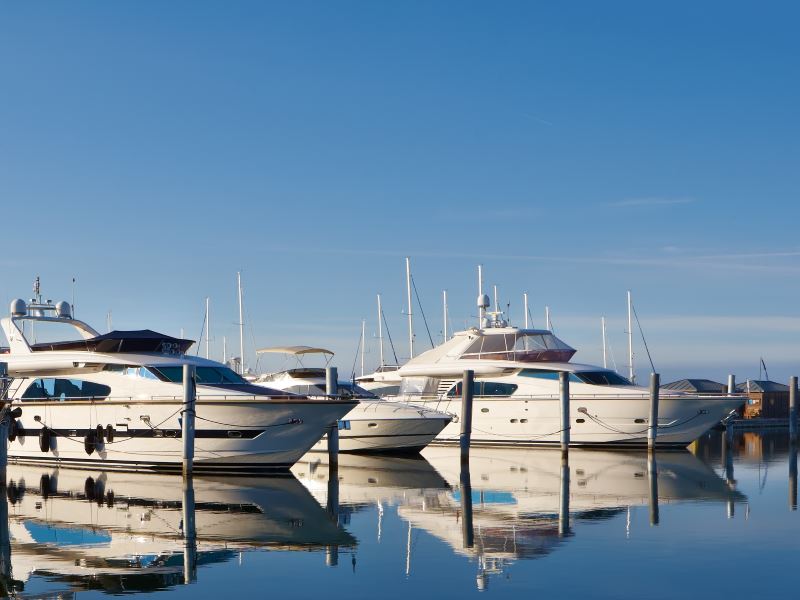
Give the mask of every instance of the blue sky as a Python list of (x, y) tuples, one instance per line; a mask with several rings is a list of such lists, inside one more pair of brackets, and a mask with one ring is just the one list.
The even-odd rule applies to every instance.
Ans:
[[(556, 3), (410, 2), (79, 2), (5, 3), (0, 8), (0, 204), (3, 208), (2, 298), (29, 297), (33, 277), (41, 275), (45, 296), (70, 298), (72, 276), (76, 277), (78, 314), (103, 329), (109, 309), (116, 328), (148, 327), (198, 337), (206, 295), (212, 297), (214, 352), (221, 357), (222, 337), (236, 338), (235, 272), (243, 272), (249, 347), (291, 343), (331, 346), (341, 371), (350, 371), (363, 317), (374, 334), (375, 293), (381, 292), (398, 355), (408, 355), (404, 324), (404, 255), (412, 256), (415, 279), (434, 337), (441, 333), (441, 289), (448, 289), (453, 325), (472, 323), (478, 262), (517, 322), (524, 289), (540, 322), (544, 305), (551, 305), (556, 332), (580, 350), (575, 360), (600, 361), (599, 317), (606, 314), (614, 356), (623, 364), (625, 290), (631, 288), (657, 369), (667, 378), (683, 376), (758, 376), (758, 358), (763, 355), (774, 379), (800, 372), (798, 294), (800, 251), (796, 230), (800, 148), (798, 6), (791, 2)], [(417, 342), (424, 349), (427, 335), (419, 322)], [(644, 350), (637, 348), (637, 361), (646, 372)], [(371, 339), (368, 365), (378, 359)]]

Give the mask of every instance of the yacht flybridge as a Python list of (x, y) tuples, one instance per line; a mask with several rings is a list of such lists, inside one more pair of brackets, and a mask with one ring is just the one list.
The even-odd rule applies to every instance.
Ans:
[[(339, 449), (344, 452), (414, 453), (427, 446), (452, 420), (452, 416), (426, 407), (395, 401), (383, 400), (352, 382), (338, 381), (339, 394), (357, 399), (358, 403), (339, 423)], [(302, 356), (317, 354), (332, 357), (333, 351), (306, 346), (282, 346), (257, 350), (258, 354), (277, 353), (292, 356), (298, 361), (297, 367), (259, 376), (253, 383), (276, 389), (313, 396), (322, 397), (326, 394), (326, 369), (302, 366)], [(328, 446), (321, 440), (313, 449), (323, 451)]]
[[(458, 332), (450, 340), (408, 361), (398, 372), (402, 379), (398, 398), (457, 415), (461, 410), (461, 379), (465, 369), (475, 372), (472, 444), (487, 446), (501, 445), (522, 446), (557, 444), (560, 440), (559, 372), (569, 373), (570, 399), (570, 442), (574, 445), (638, 446), (646, 444), (649, 412), (649, 389), (634, 384), (614, 371), (595, 366), (570, 362), (576, 351), (547, 330), (523, 329), (509, 326), (500, 312), (487, 313), (481, 327)], [(684, 447), (732, 413), (743, 401), (742, 396), (726, 395), (712, 396), (662, 392), (660, 396), (657, 442), (661, 447)], [(443, 430), (433, 443), (459, 443), (459, 424), (455, 421)]]
[[(180, 470), (182, 457), (181, 414), (183, 407), (182, 373), (184, 365), (195, 365), (197, 378), (195, 472), (257, 473), (287, 470), (322, 437), (327, 428), (355, 406), (355, 400), (310, 398), (252, 385), (221, 363), (185, 354), (194, 341), (176, 338), (149, 331), (114, 331), (101, 335), (85, 323), (72, 317), (69, 303), (34, 300), (27, 304), (22, 299), (11, 302), (11, 316), (0, 320), (10, 348), (0, 349), (0, 359), (8, 364), (9, 374), (13, 379), (9, 392), (14, 417), (9, 428), (8, 456), (11, 462), (133, 470)], [(66, 328), (71, 332), (59, 341), (41, 341), (47, 328)]]

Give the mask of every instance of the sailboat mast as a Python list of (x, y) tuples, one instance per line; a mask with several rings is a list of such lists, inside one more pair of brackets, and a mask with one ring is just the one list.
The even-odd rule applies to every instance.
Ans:
[[(482, 265), (478, 264), (478, 296), (480, 300), (483, 296), (483, 282)], [(479, 306), (479, 322), (478, 326), (479, 328), (483, 326), (484, 314), (485, 309), (483, 306)]]
[(365, 373), (365, 319), (362, 319), (361, 338), (361, 376), (363, 377)]
[(447, 324), (448, 317), (447, 294), (447, 290), (443, 290), (443, 336), (445, 343), (448, 339), (448, 322)]
[(406, 256), (406, 268), (407, 290), (408, 323), (409, 345), (409, 358), (414, 358), (414, 349), (413, 345), (414, 341), (413, 328), (412, 300), (411, 279), (410, 258)]
[(239, 322), (240, 344), (240, 374), (244, 374), (245, 370), (244, 351), (244, 333), (243, 310), (242, 288), (241, 283), (241, 273), (237, 271), (238, 306), (239, 304)]
[(380, 366), (382, 367), (384, 364), (384, 352), (382, 330), (382, 313), (381, 296), (379, 293), (377, 296), (378, 320), (378, 328), (379, 350)]
[(210, 357), (210, 299), (208, 296), (206, 299), (206, 358), (209, 359)]
[(607, 351), (606, 330), (606, 326), (605, 317), (601, 317), (602, 337), (602, 342), (603, 364), (604, 368), (608, 368), (607, 361)]
[(635, 382), (634, 364), (633, 339), (632, 316), (632, 298), (631, 291), (628, 289), (627, 294), (628, 328), (628, 339), (629, 361), (629, 379), (633, 382)]
[(523, 297), (524, 303), (524, 327), (526, 330), (529, 326), (529, 319), (528, 312), (529, 314), (528, 303), (528, 293), (524, 291)]

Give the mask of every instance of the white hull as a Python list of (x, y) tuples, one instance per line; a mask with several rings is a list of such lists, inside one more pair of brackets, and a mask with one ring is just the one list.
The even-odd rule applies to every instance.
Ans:
[[(561, 435), (560, 414), (560, 402), (558, 398), (514, 397), (500, 398), (474, 398), (471, 442), (473, 446), (535, 446), (559, 444)], [(647, 421), (649, 413), (649, 398), (636, 396), (598, 396), (590, 398), (570, 398), (570, 445), (635, 447), (647, 445)], [(661, 447), (685, 447), (716, 424), (742, 403), (741, 397), (707, 397), (676, 396), (660, 398), (657, 445)], [(461, 398), (427, 400), (415, 398), (414, 402), (432, 409), (444, 411), (458, 415), (436, 438), (432, 444), (455, 444), (459, 443)]]
[[(18, 420), (20, 430), (16, 439), (8, 444), (9, 462), (105, 469), (176, 471), (181, 469), (183, 444), (180, 420), (181, 402), (173, 399), (162, 401), (109, 400), (100, 401), (38, 402), (21, 403), (22, 415)], [(317, 442), (330, 425), (351, 409), (352, 402), (305, 399), (241, 399), (211, 400), (201, 397), (197, 400), (194, 470), (198, 472), (250, 473), (285, 471)], [(114, 427), (114, 439), (100, 444), (96, 451), (87, 454), (83, 440), (97, 425)], [(50, 450), (41, 451), (39, 436), (45, 425), (50, 432)]]
[[(417, 406), (382, 400), (370, 401), (362, 400), (340, 421), (339, 440), (339, 448), (341, 452), (354, 452), (358, 453), (381, 452), (411, 453), (420, 451), (435, 439), (450, 421), (452, 416)], [(327, 451), (327, 439), (325, 438), (312, 447), (314, 451)]]

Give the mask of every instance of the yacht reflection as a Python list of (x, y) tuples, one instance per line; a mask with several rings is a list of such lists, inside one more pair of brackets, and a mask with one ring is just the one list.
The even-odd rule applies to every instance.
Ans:
[[(490, 574), (503, 572), (514, 561), (547, 555), (573, 535), (581, 524), (612, 518), (635, 506), (649, 506), (651, 525), (659, 524), (659, 505), (680, 501), (742, 502), (746, 497), (731, 488), (712, 469), (688, 452), (670, 452), (648, 457), (647, 453), (571, 449), (565, 458), (559, 450), (475, 448), (471, 450), (468, 477), (461, 471), (458, 449), (430, 447), (424, 451), (425, 458), (449, 483), (453, 490), (433, 490), (407, 499), (398, 509), (398, 514), (414, 528), (423, 529), (450, 545), (454, 551), (478, 562), (478, 588), (486, 587)], [(472, 521), (473, 535), (467, 536), (462, 529), (468, 519)]]
[(242, 551), (255, 548), (324, 550), (334, 547), (355, 547), (356, 540), (336, 524), (294, 476), (264, 478), (216, 477), (196, 478), (185, 487), (180, 477), (139, 473), (57, 470), (9, 464), (8, 480), (0, 506), (5, 508), (10, 536), (10, 571), (7, 575), (8, 587), (19, 590), (32, 578), (42, 577), (68, 586), (67, 592), (95, 589), (112, 593), (157, 590), (194, 580), (197, 566), (231, 560)]

